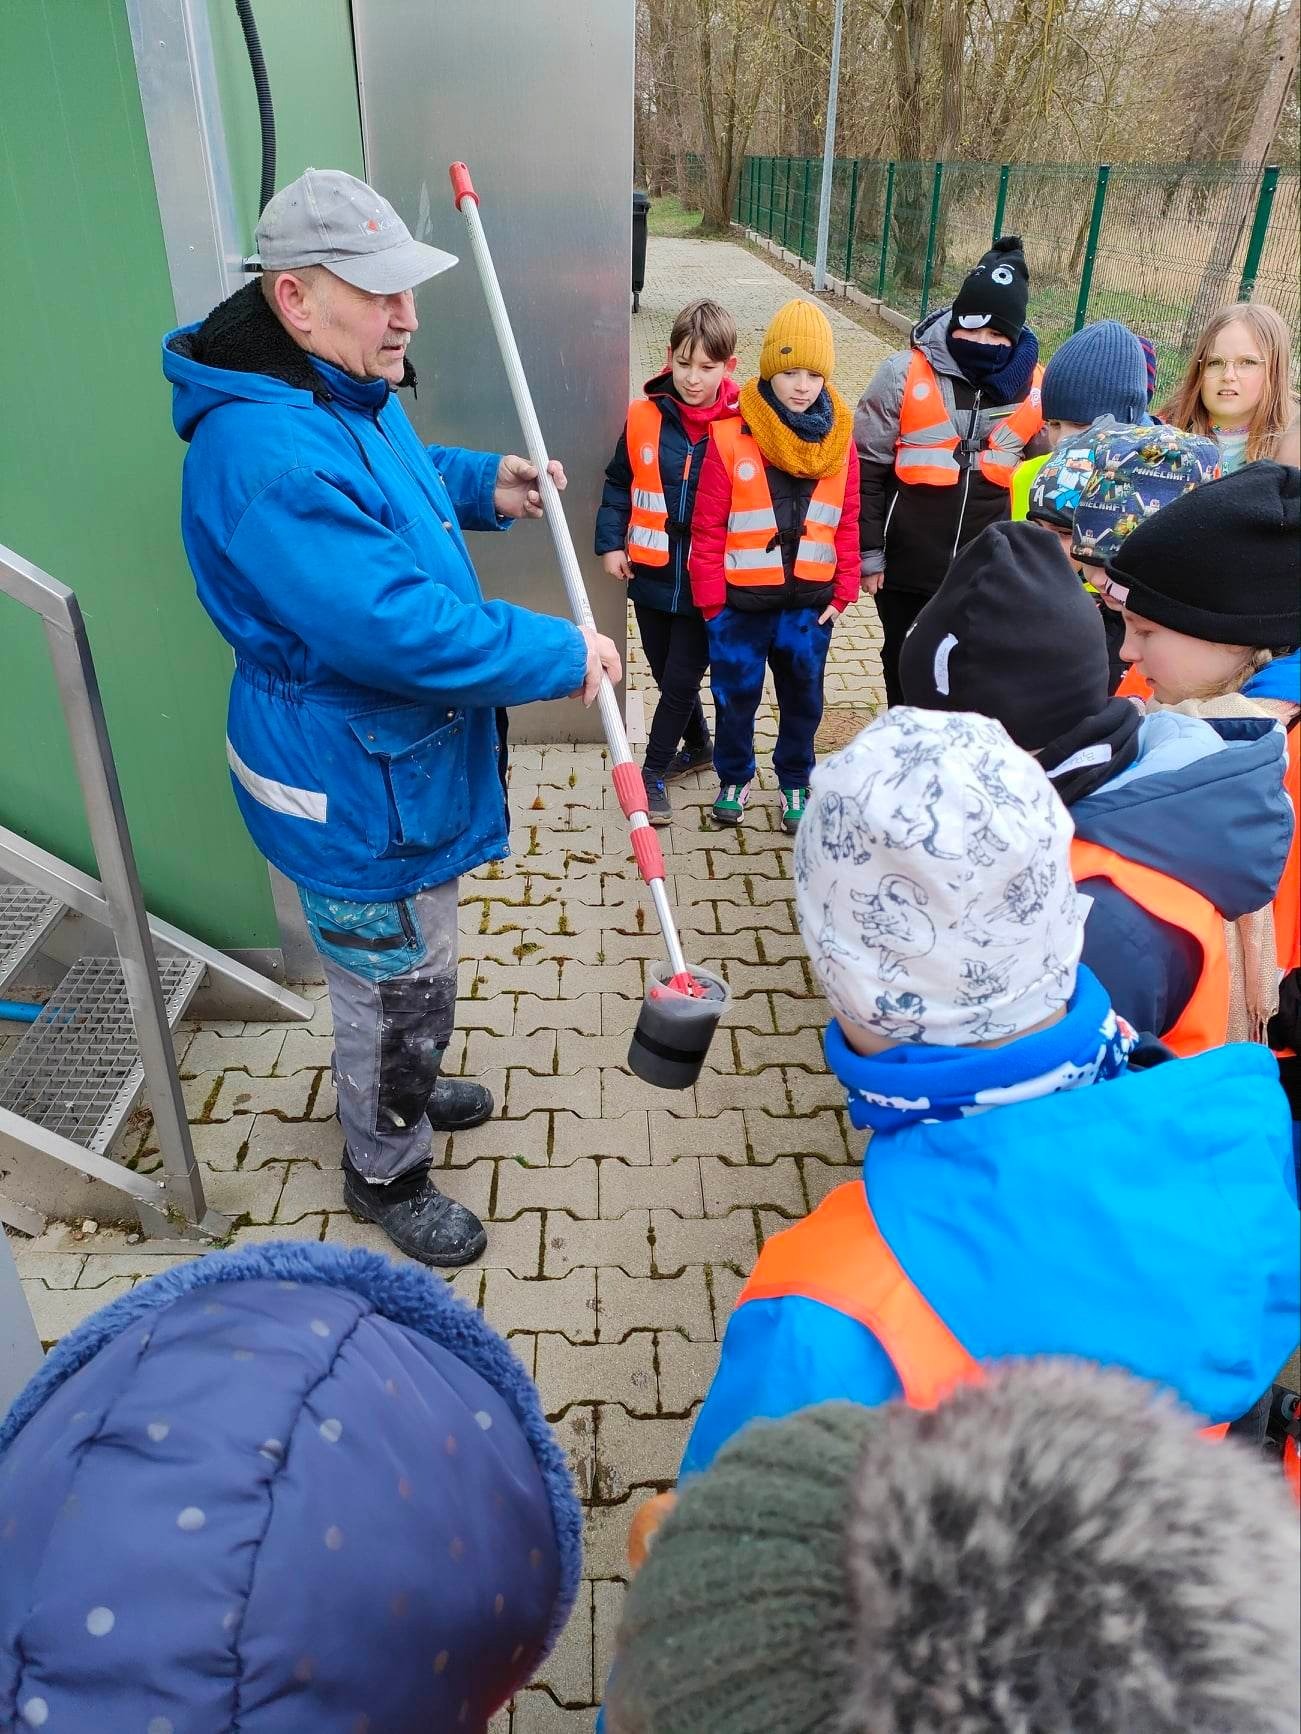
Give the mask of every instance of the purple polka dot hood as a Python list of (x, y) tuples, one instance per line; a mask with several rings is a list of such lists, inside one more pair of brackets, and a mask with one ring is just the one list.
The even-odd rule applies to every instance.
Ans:
[(0, 1427), (0, 1730), (20, 1734), (382, 1734), (475, 1731), (533, 1674), (559, 1635), (579, 1587), (581, 1516), (565, 1463), (531, 1381), (504, 1342), (436, 1276), (374, 1254), (292, 1242), (200, 1258), (139, 1286), (95, 1315), (56, 1347)]

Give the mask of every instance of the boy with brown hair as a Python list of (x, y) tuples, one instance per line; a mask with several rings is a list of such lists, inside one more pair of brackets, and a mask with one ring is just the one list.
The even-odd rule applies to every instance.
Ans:
[(693, 601), (687, 563), (694, 497), (712, 424), (737, 414), (736, 358), (737, 330), (733, 316), (711, 299), (698, 299), (681, 310), (672, 327), (664, 371), (646, 383), (644, 396), (634, 401), (609, 465), (596, 522), (595, 550), (609, 575), (627, 582), (644, 650), (661, 695), (650, 726), (643, 775), (652, 825), (667, 825), (673, 813), (665, 782), (712, 763), (712, 742), (700, 700), (700, 688), (710, 660), (706, 624)]

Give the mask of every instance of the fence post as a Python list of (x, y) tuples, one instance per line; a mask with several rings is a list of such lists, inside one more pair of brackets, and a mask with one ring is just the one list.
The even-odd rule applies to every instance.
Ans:
[(887, 260), (892, 211), (896, 163), (892, 160), (887, 163), (887, 175), (881, 241), (878, 280), (878, 300), (884, 300), (887, 266)]
[(799, 252), (801, 259), (806, 259), (806, 240), (807, 212), (811, 164), (811, 158), (805, 157), (804, 162), (804, 173), (801, 211)]
[(933, 269), (935, 248), (942, 197), (943, 163), (937, 160), (934, 167), (932, 198), (919, 312), (919, 317), (924, 316), (928, 308)]
[(789, 241), (790, 209), (789, 205), (792, 157), (785, 157), (784, 162), (785, 167), (784, 180), (782, 246), (786, 250)]
[(845, 281), (848, 288), (851, 276), (853, 245), (856, 225), (859, 171), (859, 160), (856, 156), (852, 161), (850, 190), (848, 212), (848, 224), (845, 265)]
[(1106, 198), (1110, 169), (1110, 165), (1101, 165), (1098, 170), (1094, 199), (1073, 329), (1079, 332), (1086, 320), (1093, 273)]
[(1005, 211), (1010, 171), (1010, 165), (1004, 164), (1000, 170), (993, 227), (992, 241), (996, 242), (1001, 235)]
[(1271, 165), (1264, 169), (1238, 295), (1239, 302), (1247, 302), (1252, 299), (1280, 173), (1279, 167)]

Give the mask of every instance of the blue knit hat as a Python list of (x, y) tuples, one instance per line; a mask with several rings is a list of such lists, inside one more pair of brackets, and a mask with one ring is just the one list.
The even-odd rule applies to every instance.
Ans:
[(1042, 409), (1045, 420), (1077, 423), (1086, 426), (1105, 414), (1126, 425), (1142, 421), (1148, 407), (1147, 366), (1139, 338), (1118, 321), (1108, 320), (1085, 326), (1065, 342), (1048, 361), (1042, 380)]

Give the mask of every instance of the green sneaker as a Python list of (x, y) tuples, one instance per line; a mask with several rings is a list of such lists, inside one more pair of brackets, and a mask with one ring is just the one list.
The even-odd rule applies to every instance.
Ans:
[(792, 834), (796, 832), (806, 810), (806, 806), (811, 790), (806, 787), (789, 789), (784, 788), (780, 791), (782, 804), (781, 821), (782, 828), (787, 832)]
[(741, 785), (725, 784), (721, 785), (719, 793), (712, 806), (711, 813), (715, 822), (721, 825), (737, 826), (741, 823), (750, 790), (750, 783)]

